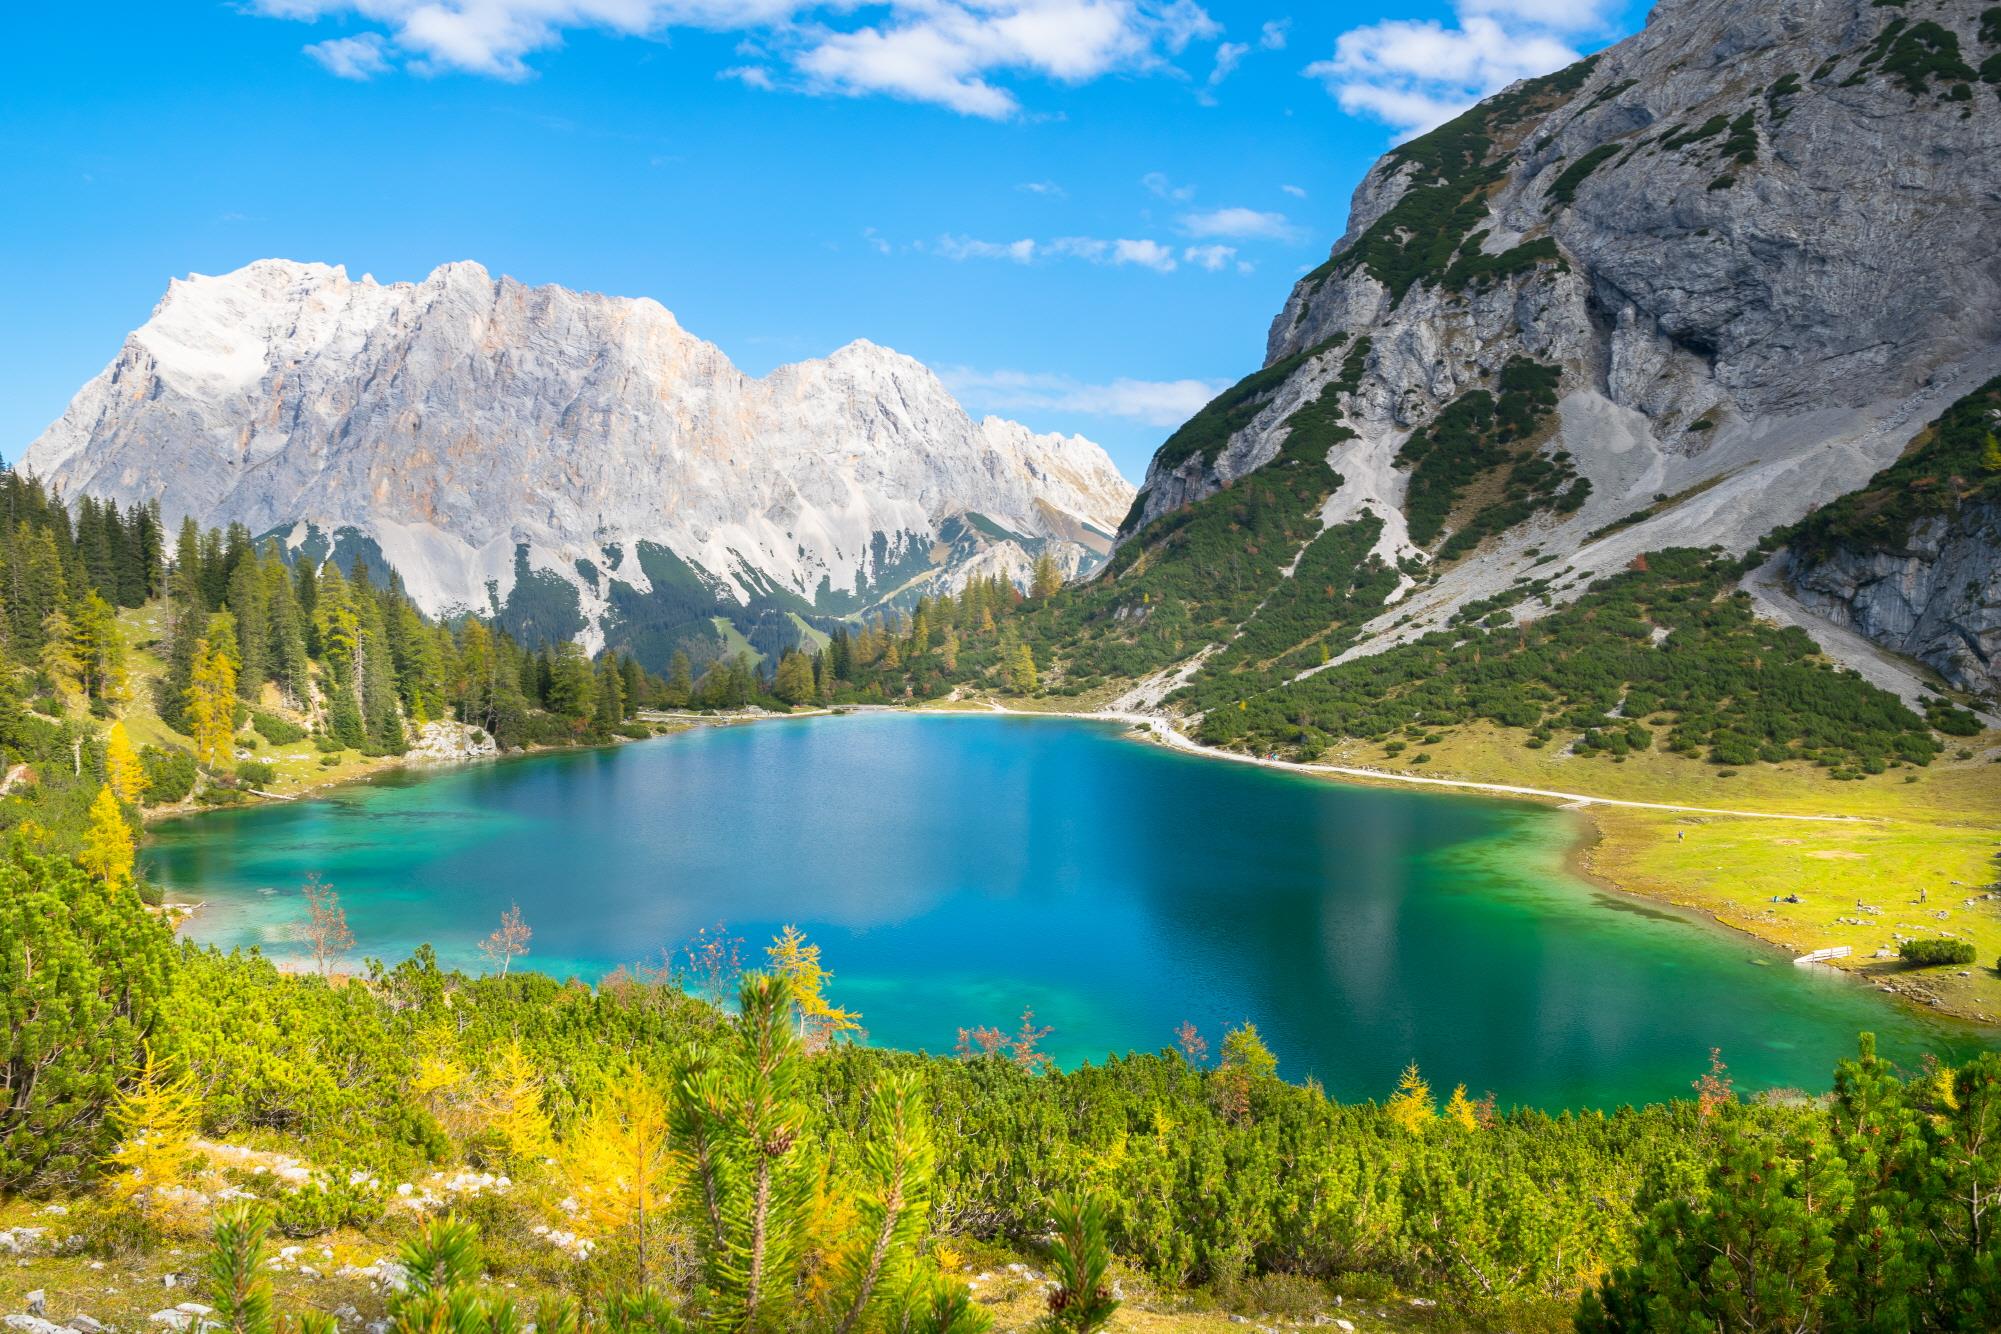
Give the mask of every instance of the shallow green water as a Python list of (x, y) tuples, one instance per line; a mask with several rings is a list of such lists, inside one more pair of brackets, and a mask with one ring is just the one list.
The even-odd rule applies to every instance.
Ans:
[(1736, 935), (1599, 893), (1561, 870), (1573, 818), (1541, 807), (1437, 794), (1344, 787), (1129, 743), (1108, 726), (1055, 720), (869, 714), (697, 731), (630, 746), (383, 779), (318, 801), (211, 814), (165, 825), (144, 855), (151, 874), (179, 895), (207, 902), (190, 929), (196, 938), (292, 956), (305, 874), (318, 871), (339, 890), (363, 955), (395, 959), (430, 941), (446, 961), (477, 967), (476, 943), (514, 902), (536, 933), (526, 967), (596, 977), (622, 963), (649, 962), (719, 919), (756, 944), (793, 921), (824, 945), (836, 1000), (862, 1011), (874, 1042), (949, 1051), (960, 1026), (1011, 1026), (1025, 1005), (1055, 1030), (1045, 1045), (1064, 1063), (1168, 1045), (1179, 1022), (1192, 1019), (1215, 1043), (1226, 1024), (1255, 1020), (1292, 1078), (1313, 1074), (1341, 1097), (1383, 1096), (1413, 1058), (1436, 1085), (1495, 1091), (1504, 1104), (1602, 1105), (1682, 1094), (1718, 1046), (1741, 1087), (1822, 1087), (1860, 1028), (1875, 1029), (1893, 1056), (1965, 1049), (1966, 1030), (1934, 1026), (1861, 986), (1793, 967)]

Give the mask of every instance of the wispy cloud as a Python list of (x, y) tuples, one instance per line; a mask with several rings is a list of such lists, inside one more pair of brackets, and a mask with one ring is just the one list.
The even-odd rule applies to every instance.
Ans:
[(302, 50), (336, 77), (356, 81), (365, 81), (390, 70), (391, 66), (385, 54), (386, 42), (378, 33), (365, 33), (360, 35), (323, 41), (307, 45)]
[(340, 78), (369, 79), (401, 65), (418, 74), (458, 72), (515, 80), (531, 76), (530, 57), (561, 45), (567, 32), (593, 30), (628, 36), (657, 36), (678, 28), (755, 34), (766, 63), (745, 63), (719, 72), (753, 87), (845, 96), (881, 95), (942, 106), (972, 116), (1004, 120), (1023, 110), (1010, 81), (1031, 77), (1078, 85), (1113, 73), (1146, 73), (1166, 69), (1191, 43), (1219, 36), (1220, 28), (1196, 0), (893, 0), (886, 4), (859, 4), (851, 0), (246, 0), (255, 12), (290, 20), (355, 19), (375, 26), (369, 32), (310, 44), (306, 53)]
[(1040, 241), (1030, 238), (999, 242), (948, 233), (926, 248), (945, 258), (956, 260), (1002, 260), (1025, 265), (1040, 259), (1077, 259), (1096, 264), (1142, 267), (1165, 273), (1173, 271), (1178, 265), (1174, 248), (1151, 239), (1109, 238), (1066, 236)]
[[(1211, 272), (1221, 271), (1236, 262), (1237, 248), (1220, 244), (1187, 247), (1183, 252), (1183, 260)], [(1239, 271), (1249, 271), (1249, 265), (1238, 263)]]
[(1251, 50), (1249, 44), (1225, 42), (1218, 45), (1215, 53), (1214, 64), (1208, 78), (1208, 86), (1213, 88), (1219, 85), (1232, 74)]
[(1185, 202), (1192, 199), (1196, 192), (1193, 185), (1177, 185), (1164, 173), (1154, 170), (1141, 178), (1141, 185), (1150, 193), (1158, 197), (1178, 202)]
[(1026, 238), (1010, 242), (993, 242), (970, 237), (947, 234), (939, 238), (934, 247), (937, 253), (951, 260), (990, 259), (1008, 260), (1020, 264), (1027, 264), (1035, 258), (1038, 246), (1034, 239)]
[(1308, 64), (1304, 73), (1323, 82), (1345, 111), (1383, 121), (1404, 136), (1430, 129), (1511, 82), (1561, 68), (1581, 57), (1574, 43), (1583, 38), (1609, 35), (1616, 7), (1612, 0), (1456, 0), (1453, 24), (1430, 20), (1386, 20), (1349, 30), (1338, 37), (1332, 58)]
[(1308, 192), (1301, 187), (1291, 184), (1284, 184), (1279, 187), (1283, 193), (1296, 198), (1303, 199), (1308, 198)]
[(965, 367), (949, 367), (939, 372), (945, 384), (971, 409), (981, 412), (1055, 411), (1128, 419), (1159, 427), (1177, 426), (1209, 402), (1224, 386), (1194, 379), (1159, 381), (1120, 378), (1104, 383), (1083, 382), (1067, 375), (1006, 370), (981, 371)]
[(1227, 207), (1211, 210), (1184, 214), (1180, 219), (1181, 228), (1191, 236), (1206, 238), (1215, 237), (1287, 241), (1299, 239), (1299, 230), (1282, 213), (1261, 211), (1243, 207)]
[(1023, 192), (1058, 199), (1067, 198), (1067, 193), (1062, 186), (1052, 181), (1045, 180), (1020, 183), (1015, 189)]

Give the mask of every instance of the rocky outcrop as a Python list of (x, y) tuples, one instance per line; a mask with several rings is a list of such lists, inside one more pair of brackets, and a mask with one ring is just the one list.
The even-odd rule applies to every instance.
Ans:
[[(267, 260), (226, 275), (177, 280), (146, 323), (25, 454), (24, 465), (64, 489), (129, 502), (159, 500), (168, 516), (282, 532), (291, 544), (358, 542), (391, 564), (426, 611), (503, 610), (520, 595), (520, 619), (577, 633), (592, 648), (642, 624), (653, 637), (760, 605), (791, 611), (853, 612), (936, 577), (993, 541), (1052, 551), (1074, 568), (1102, 557), (1132, 492), (1096, 444), (967, 414), (923, 364), (867, 341), (753, 379), (654, 302), (524, 285), (467, 263), (445, 264), (419, 283), (379, 284), (324, 265)], [(966, 539), (940, 542), (945, 525), (957, 521)]]
[[(1344, 482), (1323, 513), (1330, 524), (1365, 511), (1386, 516), (1375, 554), (1416, 574), (1352, 653), (1368, 653), (1448, 624), (1457, 609), (1535, 579), (1558, 601), (1650, 549), (1678, 545), (1741, 550), (1866, 482), (1955, 400), (2001, 368), (2001, 117), (1994, 104), (2001, 73), (2001, 28), (1984, 0), (1897, 6), (1862, 0), (1661, 0), (1642, 32), (1569, 70), (1513, 86), (1450, 124), (1390, 151), (1356, 189), (1348, 228), (1324, 265), (1299, 280), (1272, 326), (1255, 411), (1199, 454), (1171, 448), (1156, 459), (1120, 537), (1129, 542), (1152, 521), (1209, 495), (1279, 455), (1295, 413), (1341, 375), (1340, 358), (1313, 355), (1336, 338), (1369, 345), (1362, 376), (1335, 404), (1352, 434), (1327, 455)], [(1412, 470), (1404, 444), (1518, 358), (1561, 369), (1560, 405), (1536, 446), (1590, 482), (1588, 499), (1569, 511), (1548, 507), (1480, 538), (1476, 560), (1447, 544), (1471, 516), (1464, 506), (1422, 542), (1402, 520)], [(1936, 648), (1969, 623), (1959, 611), (1933, 613), (1914, 603), (1909, 631)], [(1902, 623), (1888, 605), (1862, 622)]]
[(494, 738), (482, 728), (451, 721), (431, 721), (418, 726), (412, 743), (404, 758), (409, 763), (452, 763), (492, 757), (499, 752)]
[(1957, 687), (1978, 693), (2001, 694), (2001, 507), (1986, 504), (1966, 507), (1953, 516), (1930, 516), (1913, 526), (1904, 542), (1894, 549), (1839, 548), (1820, 558), (1793, 556), (1786, 572), (1796, 597), (1819, 614), (1886, 647), (1926, 663)]

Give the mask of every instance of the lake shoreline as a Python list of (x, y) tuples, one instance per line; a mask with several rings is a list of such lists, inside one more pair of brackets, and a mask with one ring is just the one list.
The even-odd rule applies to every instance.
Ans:
[[(1421, 788), (1551, 806), (1581, 817), (1560, 862), (1564, 872), (1604, 893), (1652, 905), (1696, 923), (1709, 923), (1789, 964), (1796, 953), (1788, 943), (1722, 911), (1628, 882), (1599, 865), (1601, 857), (1632, 851), (1594, 808), (1612, 807), (1647, 812), (1825, 824), (1868, 823), (1864, 817), (1758, 811), (1630, 800), (1523, 785), (1395, 773), (1358, 766), (1301, 762), (1230, 752), (1196, 742), (1162, 714), (1114, 709), (1068, 710), (1015, 708), (986, 698), (904, 705), (839, 705), (781, 713), (714, 714), (656, 711), (648, 721), (671, 721), (681, 725), (655, 733), (648, 741), (690, 730), (852, 714), (1053, 718), (1120, 726), (1123, 738), (1193, 757), (1260, 767), (1342, 785), (1381, 788)], [(388, 772), (441, 771), (555, 754), (615, 748), (640, 739), (619, 737), (587, 746), (541, 746), (459, 760), (389, 758), (368, 773), (310, 785), (284, 797), (261, 795), (228, 808), (184, 805), (148, 818), (148, 824), (278, 801), (319, 799), (337, 788), (367, 783)], [(1896, 976), (1868, 976), (1855, 967), (1832, 968), (1861, 986), (1897, 997), (1898, 1004), (1932, 1019), (1946, 1018), (1990, 1034), (1997, 1024), (1983, 1013), (1945, 1004), (1923, 990), (1899, 986)], [(177, 924), (185, 924), (202, 905), (167, 899), (161, 908), (179, 910)]]
[[(1301, 1072), (1348, 1079), (1356, 1096), (1380, 1092), (1412, 1058), (1540, 1108), (1603, 1106), (1682, 1091), (1713, 1045), (1723, 1045), (1746, 1087), (1820, 1087), (1858, 1030), (1874, 1028), (1904, 1057), (1979, 1049), (1967, 1032), (1829, 979), (1809, 979), (1694, 914), (1654, 908), (1563, 870), (1593, 828), (1546, 803), (1412, 800), (1412, 794), (1227, 771), (1135, 745), (1120, 719), (1080, 718), (1045, 727), (951, 706), (977, 723), (859, 710), (850, 725), (708, 729), (677, 744), (377, 781), (326, 800), (227, 811), (216, 824), (163, 827), (148, 873), (206, 905), (187, 932), (194, 941), (288, 954), (303, 907), (289, 887), (317, 872), (339, 887), (366, 956), (395, 960), (428, 941), (446, 965), (478, 972), (481, 925), (517, 902), (537, 928), (533, 970), (588, 981), (725, 919), (755, 941), (796, 920), (841, 964), (843, 992), (884, 1046), (940, 1050), (955, 1024), (1001, 1026), (1026, 1007), (1058, 1032), (1056, 1057), (1068, 1065), (1153, 1046), (1185, 1019), (1211, 1034), (1248, 1017), (1271, 1031)], [(1177, 821), (1198, 810), (1205, 837), (1191, 841)], [(1486, 1037), (1466, 1039), (1465, 1014), (1485, 1015)], [(1110, 955), (1088, 941), (1127, 941)], [(1655, 993), (1685, 1002), (1656, 1010)]]
[[(1774, 962), (1792, 963), (1799, 951), (1785, 942), (1723, 912), (1622, 882), (1596, 864), (1597, 854), (1616, 850), (1621, 841), (1593, 809), (1603, 807), (1736, 818), (1834, 824), (1869, 823), (1865, 817), (1756, 811), (1628, 800), (1525, 786), (1392, 773), (1359, 767), (1301, 762), (1229, 752), (1201, 744), (1180, 731), (1165, 715), (1115, 710), (1069, 711), (1011, 709), (989, 699), (958, 708), (884, 706), (884, 711), (925, 713), (942, 716), (985, 712), (1015, 717), (1058, 717), (1126, 725), (1128, 737), (1190, 755), (1275, 769), (1305, 777), (1358, 786), (1417, 786), (1549, 805), (1582, 817), (1561, 862), (1566, 873), (1604, 893), (1653, 905), (1693, 923), (1712, 924), (1774, 956)], [(1857, 967), (1831, 962), (1819, 966), (1863, 987), (1890, 995), (1913, 1012), (1966, 1025), (1972, 1031), (1991, 1035), (2001, 1024), (1984, 1013), (1942, 1003), (1930, 992), (1901, 983), (1895, 975), (1866, 975)]]

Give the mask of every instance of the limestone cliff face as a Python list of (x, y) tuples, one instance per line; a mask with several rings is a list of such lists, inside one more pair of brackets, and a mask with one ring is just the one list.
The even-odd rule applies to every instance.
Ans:
[(161, 503), (168, 516), (286, 531), (295, 541), (338, 532), (374, 544), (428, 611), (506, 606), (527, 579), (569, 606), (556, 618), (594, 647), (624, 619), (658, 621), (669, 610), (647, 604), (662, 578), (687, 586), (657, 590), (691, 624), (760, 603), (848, 612), (930, 579), (951, 579), (977, 555), (988, 569), (1027, 570), (1030, 549), (1048, 548), (1073, 570), (1102, 557), (1132, 491), (1096, 444), (967, 415), (926, 367), (867, 341), (752, 379), (656, 303), (524, 285), (464, 262), (442, 266), (419, 284), (351, 281), (341, 268), (272, 260), (225, 275), (176, 281), (151, 317), (27, 453), (23, 464), (70, 493)]
[[(1377, 554), (1415, 572), (1360, 653), (1434, 629), (1469, 599), (1493, 597), (1521, 578), (1555, 576), (1557, 596), (1653, 547), (1719, 544), (1736, 551), (1867, 480), (1944, 408), (2001, 366), (2001, 29), (1986, 0), (1933, 0), (1901, 7), (1860, 0), (1661, 0), (1644, 31), (1568, 71), (1514, 86), (1452, 123), (1386, 154), (1356, 190), (1349, 225), (1324, 266), (1298, 281), (1270, 329), (1266, 368), (1293, 367), (1223, 445), (1194, 455), (1168, 449), (1150, 471), (1121, 539), (1273, 459), (1287, 437), (1287, 420), (1340, 374), (1341, 358), (1314, 354), (1332, 339), (1369, 340), (1364, 375), (1338, 405), (1354, 436), (1328, 454), (1344, 485), (1326, 506), (1329, 523), (1365, 510), (1387, 516)], [(1592, 488), (1580, 509), (1541, 513), (1481, 541), (1478, 559), (1440, 560), (1441, 543), (1467, 516), (1457, 510), (1437, 540), (1409, 540), (1405, 441), (1518, 357), (1561, 369), (1560, 404), (1543, 450), (1567, 453)], [(1953, 542), (1992, 543), (1991, 525), (1941, 540), (1938, 575), (1901, 583), (1919, 603), (1854, 613), (1856, 625), (1938, 639), (1975, 616), (1946, 575)]]
[(1840, 548), (1817, 560), (1794, 555), (1788, 564), (1788, 575), (1799, 600), (1829, 619), (1891, 649), (1924, 662), (1957, 687), (1978, 693), (2001, 693), (2001, 508), (1985, 504), (1965, 507), (1952, 517), (1932, 516), (1913, 526), (1905, 542), (1894, 548)]

